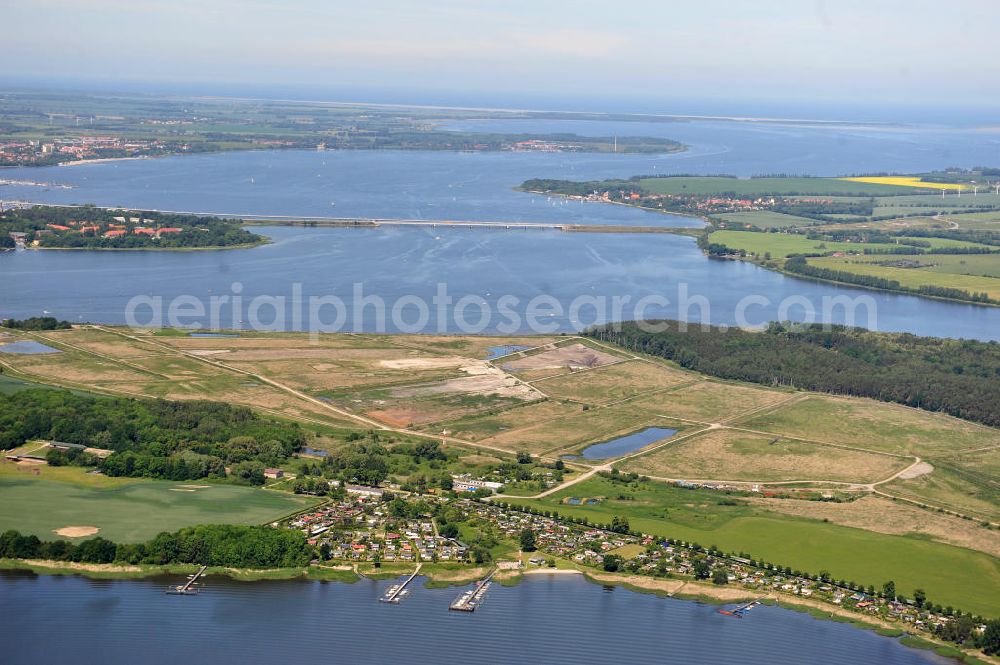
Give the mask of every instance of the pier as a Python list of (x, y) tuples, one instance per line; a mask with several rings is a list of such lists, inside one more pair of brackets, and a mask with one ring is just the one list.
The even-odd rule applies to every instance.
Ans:
[(482, 580), (476, 583), (475, 587), (471, 590), (465, 592), (449, 605), (449, 610), (468, 612), (473, 612), (482, 602), (491, 584), (491, 580), (496, 572), (495, 568)]
[(165, 593), (173, 595), (196, 595), (198, 592), (197, 586), (199, 582), (197, 580), (204, 576), (208, 566), (202, 566), (194, 575), (189, 575), (187, 581), (182, 585), (170, 586)]
[(739, 606), (732, 610), (719, 609), (719, 613), (728, 616), (732, 616), (736, 618), (742, 618), (746, 614), (754, 607), (758, 606), (765, 597), (762, 597)]
[(418, 563), (414, 571), (405, 581), (398, 585), (392, 585), (380, 599), (380, 602), (398, 604), (407, 593), (406, 588), (418, 574), (423, 563)]

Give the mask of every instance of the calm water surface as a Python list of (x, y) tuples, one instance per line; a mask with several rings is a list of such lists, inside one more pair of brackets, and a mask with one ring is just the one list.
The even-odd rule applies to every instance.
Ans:
[(451, 612), (446, 608), (460, 590), (414, 588), (411, 596), (395, 607), (376, 600), (389, 582), (362, 581), (354, 585), (299, 582), (234, 583), (210, 577), (207, 591), (196, 597), (168, 597), (163, 592), (167, 581), (91, 581), (80, 578), (0, 574), (0, 632), (6, 665), (67, 662), (89, 664), (263, 663), (298, 662), (364, 663), (435, 663), (454, 661), (489, 664), (556, 663), (677, 663), (765, 665), (838, 664), (923, 665), (946, 662), (870, 632), (777, 608), (759, 607), (742, 621), (719, 615), (714, 607), (597, 586), (578, 579), (536, 577), (510, 589), (494, 585), (484, 605), (473, 614)]
[[(355, 310), (354, 283), (391, 304), (405, 294), (429, 301), (443, 282), (454, 297), (479, 296), (493, 309), (501, 295), (513, 295), (522, 304), (543, 293), (557, 298), (566, 310), (575, 297), (664, 297), (670, 301), (642, 309), (564, 312), (548, 318), (553, 330), (567, 331), (610, 318), (665, 317), (738, 324), (736, 306), (749, 295), (759, 299), (744, 310), (746, 323), (821, 316), (825, 297), (870, 297), (876, 312), (860, 307), (853, 322), (835, 307), (830, 321), (936, 336), (1000, 339), (1000, 309), (933, 301), (810, 282), (766, 271), (751, 265), (705, 258), (689, 237), (456, 229), (430, 228), (329, 229), (261, 228), (273, 245), (246, 250), (182, 253), (0, 252), (0, 315), (22, 317), (48, 313), (75, 321), (125, 322), (125, 304), (135, 295), (160, 296), (167, 302), (182, 294), (204, 299), (231, 292), (237, 281), (246, 302), (259, 295), (289, 297), (296, 282), (304, 295), (335, 295), (348, 304), (341, 330), (379, 330), (378, 317), (369, 310)], [(514, 153), (253, 151), (34, 169), (6, 169), (4, 177), (75, 185), (75, 190), (0, 185), (1, 198), (210, 212), (278, 215), (422, 218), (635, 225), (701, 225), (698, 220), (597, 203), (568, 202), (514, 191), (514, 186), (531, 177), (590, 179), (658, 173), (798, 173), (825, 175), (869, 171), (915, 171), (952, 166), (1000, 164), (1000, 135), (945, 127), (809, 127), (716, 122), (640, 123), (492, 121), (462, 124), (462, 128), (523, 131), (570, 131), (589, 134), (646, 134), (675, 137), (692, 146), (688, 152), (672, 155), (542, 154)], [(710, 312), (683, 305), (682, 284), (688, 295), (708, 298)], [(451, 310), (431, 331), (476, 332), (457, 327)], [(480, 330), (509, 332), (496, 315)], [(281, 328), (303, 328), (290, 312), (283, 313)], [(219, 323), (241, 327), (244, 314)], [(406, 331), (387, 322), (386, 331)], [(518, 332), (530, 329), (522, 319)]]
[(592, 445), (583, 450), (581, 454), (587, 460), (599, 460), (621, 456), (640, 449), (654, 442), (669, 438), (675, 435), (678, 430), (667, 428), (652, 427), (608, 441)]

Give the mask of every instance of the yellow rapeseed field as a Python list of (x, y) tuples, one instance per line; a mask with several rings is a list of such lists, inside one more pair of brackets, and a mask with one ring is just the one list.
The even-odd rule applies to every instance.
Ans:
[(871, 177), (851, 177), (839, 178), (842, 180), (869, 183), (930, 189), (955, 191), (959, 189), (966, 190), (969, 186), (962, 184), (947, 183), (925, 182), (918, 177), (912, 176), (873, 176)]

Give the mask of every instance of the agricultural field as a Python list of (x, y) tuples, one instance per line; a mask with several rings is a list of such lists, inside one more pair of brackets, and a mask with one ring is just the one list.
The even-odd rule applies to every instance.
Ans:
[[(768, 511), (741, 499), (725, 500), (716, 493), (680, 488), (653, 482), (622, 483), (594, 477), (543, 499), (515, 499), (515, 503), (608, 524), (614, 515), (627, 517), (632, 528), (645, 532), (715, 546), (728, 551), (747, 552), (757, 558), (811, 571), (828, 570), (834, 577), (875, 585), (892, 578), (902, 594), (911, 594), (914, 588), (924, 588), (937, 602), (948, 603), (991, 616), (1000, 612), (1000, 598), (993, 591), (1000, 587), (1000, 560), (988, 555), (918, 537), (891, 535)], [(600, 499), (595, 505), (566, 505), (568, 497), (592, 497)]]
[(751, 196), (776, 195), (789, 196), (803, 195), (854, 196), (887, 196), (912, 193), (913, 189), (905, 185), (864, 182), (854, 182), (837, 178), (811, 177), (776, 177), (742, 178), (686, 176), (643, 178), (637, 184), (649, 193), (660, 194), (708, 195), (729, 193)]
[(13, 529), (45, 539), (99, 535), (118, 542), (143, 542), (163, 531), (172, 531), (186, 526), (209, 523), (242, 524), (263, 524), (312, 505), (316, 499), (280, 492), (230, 485), (96, 477), (90, 478), (83, 469), (65, 467), (40, 469), (40, 477), (33, 476), (32, 468), (0, 461), (0, 492), (4, 496), (0, 506), (0, 530)]
[(863, 256), (810, 258), (806, 260), (810, 266), (893, 280), (905, 288), (916, 289), (922, 286), (932, 286), (962, 290), (972, 293), (985, 293), (992, 299), (1000, 299), (1000, 254), (974, 255), (944, 255), (937, 254), (918, 256)]
[(774, 436), (729, 429), (715, 429), (662, 447), (648, 454), (632, 458), (621, 466), (621, 470), (657, 477), (692, 479), (713, 479), (756, 482), (800, 481), (805, 480), (851, 483), (869, 483), (882, 480), (911, 464), (909, 459), (845, 449)]
[(929, 182), (925, 181), (918, 176), (869, 176), (865, 177), (845, 177), (839, 179), (850, 182), (865, 183), (880, 185), (887, 185), (926, 189), (955, 191), (966, 190), (970, 186), (959, 183), (951, 183)]
[[(866, 249), (875, 250), (893, 250), (899, 246), (889, 243), (874, 243), (842, 242), (827, 240), (811, 239), (803, 235), (780, 233), (764, 233), (745, 231), (720, 230), (711, 232), (708, 238), (709, 242), (724, 245), (729, 248), (763, 256), (768, 253), (774, 258), (785, 258), (793, 254), (821, 254), (839, 252), (860, 253)], [(929, 243), (931, 248), (957, 247), (977, 247), (985, 249), (990, 248), (972, 242), (939, 238), (919, 238), (920, 241)]]
[(804, 227), (821, 224), (823, 223), (813, 219), (767, 210), (727, 213), (713, 215), (713, 218), (722, 221), (727, 227), (738, 226), (751, 226), (763, 229), (769, 229), (774, 228), (778, 229)]
[(936, 194), (916, 194), (875, 198), (874, 216), (883, 217), (892, 215), (911, 216), (925, 211), (932, 216), (941, 212), (943, 217), (960, 218), (968, 214), (996, 214), (996, 210), (1000, 208), (1000, 198), (992, 192), (980, 191), (976, 197), (967, 193), (960, 196), (955, 192), (943, 191)]

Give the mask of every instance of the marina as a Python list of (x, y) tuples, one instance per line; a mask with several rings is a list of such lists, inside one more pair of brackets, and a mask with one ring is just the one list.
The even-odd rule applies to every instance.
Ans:
[(420, 571), (422, 564), (418, 563), (414, 571), (406, 580), (399, 584), (394, 584), (387, 589), (384, 595), (380, 598), (380, 602), (397, 604), (409, 594), (408, 585), (416, 578)]
[(481, 605), (491, 585), (491, 580), (497, 570), (493, 570), (489, 575), (475, 584), (474, 588), (465, 592), (452, 602), (448, 609), (455, 611), (473, 612)]
[(755, 607), (761, 605), (762, 597), (739, 606), (733, 610), (719, 609), (720, 614), (737, 618), (742, 618)]

